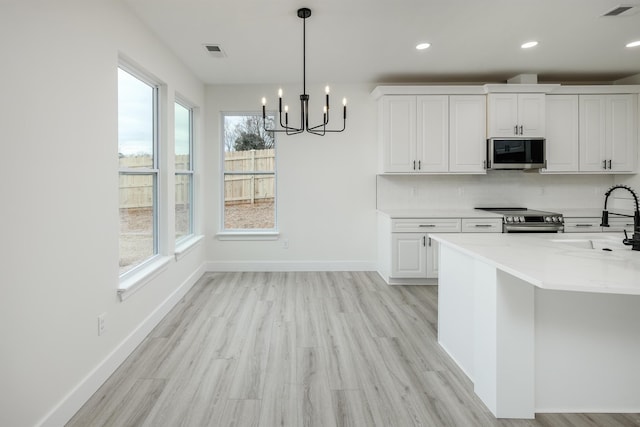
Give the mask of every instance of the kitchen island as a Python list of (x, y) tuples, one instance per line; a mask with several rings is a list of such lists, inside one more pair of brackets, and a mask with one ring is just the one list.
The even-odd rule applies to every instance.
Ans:
[(438, 314), (438, 341), (474, 383), (474, 390), (497, 418), (534, 418), (536, 412), (640, 412), (640, 253), (622, 245), (622, 235), (616, 233), (546, 234), (439, 234), (431, 237), (440, 243)]

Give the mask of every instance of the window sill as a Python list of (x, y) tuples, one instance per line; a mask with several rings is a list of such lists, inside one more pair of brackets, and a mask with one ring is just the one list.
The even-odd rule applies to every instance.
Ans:
[(218, 240), (241, 241), (261, 241), (278, 240), (280, 233), (276, 231), (227, 231), (223, 232), (220, 232), (215, 235)]
[(161, 256), (154, 260), (144, 267), (129, 276), (120, 280), (119, 286), (117, 292), (120, 301), (124, 301), (143, 287), (165, 270), (172, 259), (170, 256)]
[(203, 235), (192, 235), (178, 244), (175, 249), (175, 258), (177, 262), (180, 259), (190, 252), (201, 243), (204, 237)]

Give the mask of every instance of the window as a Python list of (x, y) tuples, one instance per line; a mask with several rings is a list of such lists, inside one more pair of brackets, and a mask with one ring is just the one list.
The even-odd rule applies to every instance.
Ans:
[(175, 237), (177, 242), (193, 235), (193, 132), (193, 109), (177, 101), (175, 104)]
[[(276, 231), (276, 205), (275, 201), (276, 183), (276, 174), (275, 139), (273, 133), (264, 131), (261, 114), (237, 113), (235, 114), (223, 114), (223, 177), (224, 187), (223, 194), (224, 202), (222, 228), (226, 231), (250, 231), (255, 230)], [(274, 127), (275, 116), (267, 115), (267, 128)]]
[(128, 68), (118, 67), (118, 124), (120, 233), (119, 238), (119, 263), (121, 276), (137, 267), (158, 254), (158, 128), (158, 86)]

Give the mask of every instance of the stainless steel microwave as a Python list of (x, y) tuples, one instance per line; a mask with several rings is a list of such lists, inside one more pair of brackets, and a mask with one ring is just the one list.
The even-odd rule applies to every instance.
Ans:
[(487, 155), (486, 168), (490, 170), (502, 169), (505, 170), (514, 170), (537, 169), (546, 167), (546, 140), (543, 138), (491, 138), (487, 140)]

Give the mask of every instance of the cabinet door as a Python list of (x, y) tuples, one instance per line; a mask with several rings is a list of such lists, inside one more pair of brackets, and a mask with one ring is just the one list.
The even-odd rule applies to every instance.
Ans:
[(448, 123), (449, 119), (448, 96), (444, 95), (417, 96), (417, 155), (418, 163), (417, 170), (420, 172), (445, 172), (448, 170), (449, 157), (448, 147), (449, 139), (449, 128)]
[(449, 99), (449, 172), (485, 173), (484, 164), (486, 158), (486, 99), (484, 95), (457, 96), (451, 95)]
[(426, 249), (427, 263), (426, 278), (438, 278), (439, 258), (439, 243), (427, 236), (427, 247)]
[(636, 125), (637, 127), (636, 114), (636, 105), (634, 95), (610, 95), (605, 98), (606, 110), (605, 130), (607, 143), (606, 152), (606, 159), (611, 161), (609, 169), (613, 171), (633, 171), (635, 167), (636, 152), (635, 145), (637, 142)]
[(396, 278), (426, 278), (427, 270), (426, 241), (427, 237), (427, 233), (392, 233), (392, 254), (391, 277)]
[(487, 94), (488, 114), (488, 137), (510, 137), (517, 136), (516, 131), (516, 127), (518, 124), (518, 99), (516, 94)]
[(535, 93), (529, 93), (525, 94), (518, 94), (518, 116), (519, 136), (528, 137), (545, 137), (546, 118), (545, 111), (545, 94)]
[(579, 146), (580, 156), (579, 167), (580, 171), (605, 172), (605, 168), (604, 163), (606, 159), (605, 144), (606, 135), (605, 130), (605, 111), (606, 107), (604, 95), (579, 95)]
[(579, 169), (579, 138), (578, 95), (548, 95), (546, 99), (546, 154), (547, 166), (546, 171), (553, 172), (577, 172)]
[(383, 172), (413, 172), (416, 160), (416, 96), (384, 96), (381, 101), (380, 117), (382, 154), (383, 159), (382, 164)]

